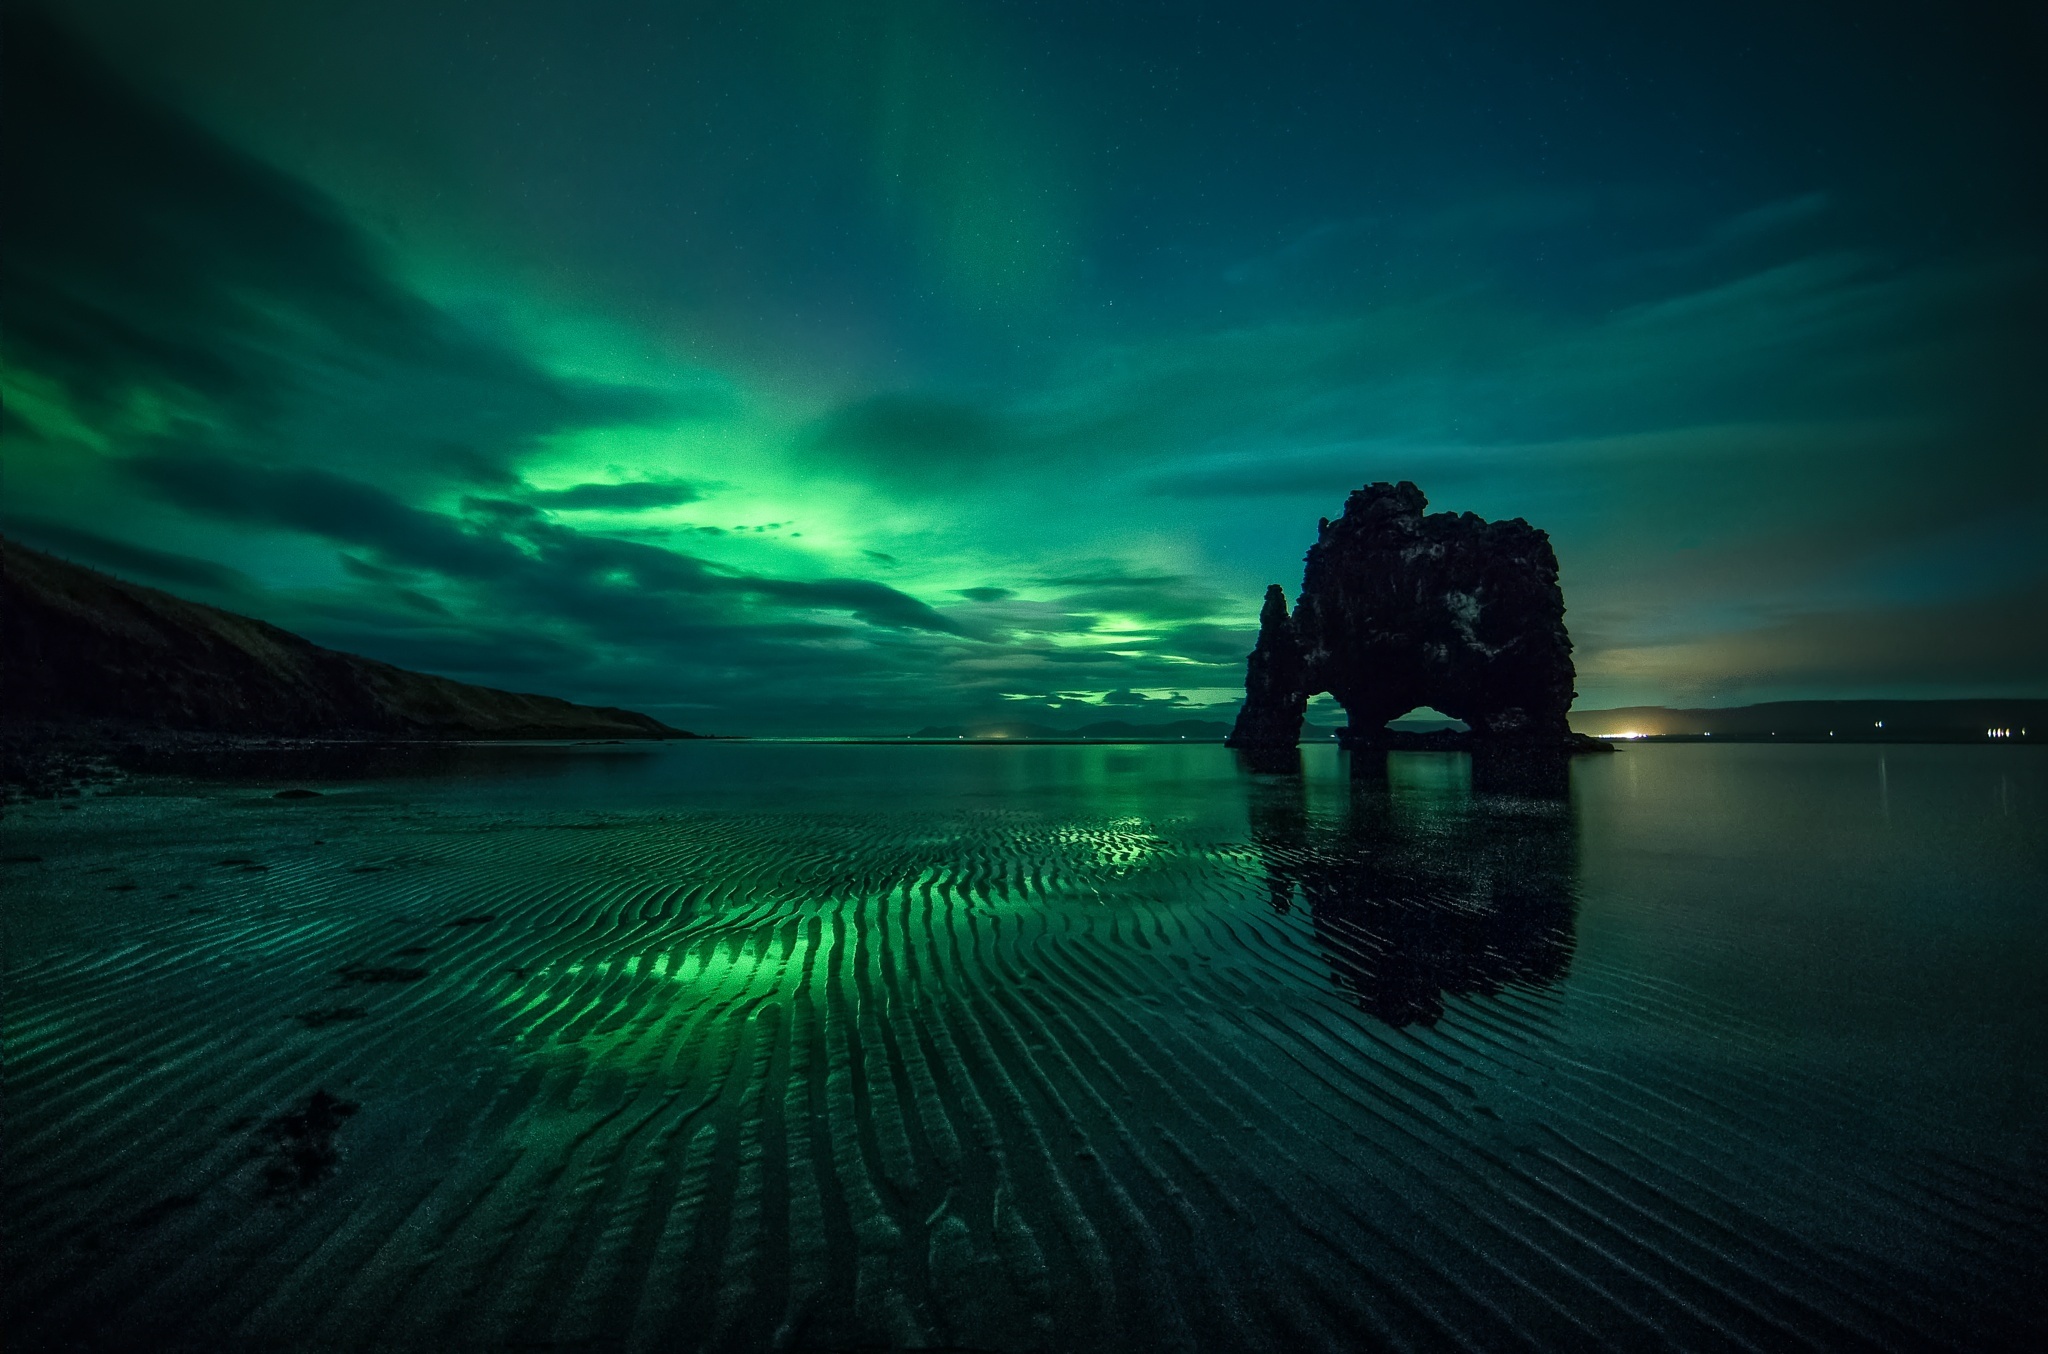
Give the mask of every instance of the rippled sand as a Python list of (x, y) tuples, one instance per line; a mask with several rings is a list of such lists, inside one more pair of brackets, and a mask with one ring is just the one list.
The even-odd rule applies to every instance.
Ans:
[(282, 783), (171, 784), (9, 819), (5, 1233), (9, 1346), (217, 1349), (1842, 1349), (2039, 1347), (2048, 1213), (2042, 1114), (2042, 761), (2029, 751), (1638, 748), (1575, 768), (1571, 796), (1473, 793), (1462, 758), (1417, 754), (1357, 782), (1323, 749), (1303, 780), (1250, 775), (1221, 749), (728, 747), (529, 754), (409, 776), (318, 782), (319, 798), (274, 799)]

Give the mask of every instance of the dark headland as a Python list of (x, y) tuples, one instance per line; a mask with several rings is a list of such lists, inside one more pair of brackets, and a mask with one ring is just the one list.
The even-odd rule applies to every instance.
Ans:
[(98, 745), (134, 747), (184, 740), (308, 739), (406, 741), (580, 739), (669, 739), (697, 737), (641, 713), (457, 682), (323, 647), (274, 625), (125, 581), (0, 538), (0, 678), (10, 779), (41, 752), (89, 750)]

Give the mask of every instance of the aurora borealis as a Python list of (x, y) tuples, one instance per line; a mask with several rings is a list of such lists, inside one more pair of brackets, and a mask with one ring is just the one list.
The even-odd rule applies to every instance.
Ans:
[(642, 709), (681, 726), (723, 732), (902, 732), (937, 719), (1229, 715), (1266, 582), (1295, 583), (1316, 522), (1366, 480), (1414, 479), (1438, 508), (1526, 518), (1550, 531), (1562, 561), (1583, 706), (1829, 697), (2042, 694), (2048, 643), (2048, 14), (2038, 6), (1726, 6), (1700, 16), (1617, 6), (754, 4), (70, 3), (7, 7), (0, 352), (6, 406), (3, 529), (34, 545), (382, 659), (466, 680)]

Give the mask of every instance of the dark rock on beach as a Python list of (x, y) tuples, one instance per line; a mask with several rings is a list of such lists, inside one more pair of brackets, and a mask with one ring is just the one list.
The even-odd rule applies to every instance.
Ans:
[[(1606, 750), (1608, 744), (1572, 733), (1565, 720), (1576, 691), (1556, 558), (1546, 534), (1518, 518), (1491, 523), (1473, 514), (1425, 514), (1426, 500), (1415, 484), (1372, 484), (1353, 493), (1337, 521), (1324, 520), (1307, 558), (1303, 587), (1292, 616), (1279, 586), (1268, 587), (1257, 645), (1248, 661), (1246, 702), (1228, 742), (1245, 750), (1295, 747), (1309, 697), (1328, 691), (1346, 710), (1351, 723), (1340, 740), (1347, 746), (1376, 749), (1405, 743), (1444, 748), (1510, 744), (1527, 748)], [(1467, 723), (1469, 731), (1400, 736), (1386, 729), (1388, 722), (1424, 705)]]
[(283, 1194), (309, 1188), (329, 1176), (340, 1160), (335, 1138), (344, 1121), (359, 1111), (358, 1103), (342, 1100), (321, 1089), (312, 1094), (303, 1108), (275, 1117), (266, 1123), (262, 1132), (270, 1147), (270, 1160), (265, 1169), (265, 1179), (272, 1193)]
[(21, 800), (73, 797), (121, 779), (117, 758), (104, 738), (82, 735), (78, 731), (41, 729), (11, 725), (0, 729), (0, 805)]

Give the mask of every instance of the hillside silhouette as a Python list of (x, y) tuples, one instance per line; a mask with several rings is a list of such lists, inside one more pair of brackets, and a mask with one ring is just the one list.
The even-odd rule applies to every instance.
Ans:
[(495, 739), (696, 737), (643, 714), (618, 708), (585, 706), (545, 695), (509, 692), (438, 677), (323, 647), (277, 626), (113, 577), (0, 538), (0, 681), (9, 722), (61, 726), (112, 724), (135, 729), (257, 736)]

